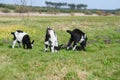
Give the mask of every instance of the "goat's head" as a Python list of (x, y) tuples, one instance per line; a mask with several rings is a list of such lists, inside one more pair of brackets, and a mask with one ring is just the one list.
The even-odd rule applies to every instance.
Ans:
[(33, 46), (34, 42), (34, 39), (31, 43), (31, 45), (32, 49), (34, 45)]

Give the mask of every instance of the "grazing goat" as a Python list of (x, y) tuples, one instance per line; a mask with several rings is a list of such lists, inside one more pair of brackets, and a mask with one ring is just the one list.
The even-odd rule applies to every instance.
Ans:
[(44, 49), (45, 53), (48, 49), (47, 48), (49, 47), (51, 52), (57, 52), (59, 50), (57, 36), (55, 32), (53, 32), (55, 31), (50, 28), (47, 28), (46, 32), (45, 41), (45, 51)]
[(73, 48), (71, 49), (75, 50), (77, 46), (78, 43), (80, 43), (82, 50), (86, 51), (85, 46), (86, 48), (87, 37), (85, 33), (78, 29), (74, 29), (73, 31), (67, 30), (67, 31), (71, 36), (67, 45), (67, 51), (69, 49), (73, 41), (74, 43), (73, 44)]
[(16, 30), (15, 32), (11, 32), (11, 34), (15, 37), (13, 39), (13, 43), (12, 47), (13, 49), (17, 41), (19, 45), (20, 48), (20, 43), (22, 43), (24, 49), (32, 49), (34, 41), (34, 39), (31, 43), (29, 35), (26, 33), (20, 30)]

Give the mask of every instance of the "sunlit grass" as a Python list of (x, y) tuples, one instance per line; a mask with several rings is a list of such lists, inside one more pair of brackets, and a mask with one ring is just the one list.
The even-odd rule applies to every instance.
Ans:
[[(120, 20), (119, 22), (120, 17), (106, 17), (102, 16), (104, 17), (31, 17), (26, 19), (25, 17), (22, 21), (22, 19), (18, 17), (10, 17), (10, 19), (7, 17), (1, 17), (0, 22), (0, 80), (119, 80), (120, 71), (119, 66), (120, 68), (120, 48), (119, 50), (120, 42)], [(71, 29), (77, 28), (81, 29), (83, 31), (87, 34), (88, 38), (87, 48), (86, 46), (87, 51), (71, 51), (73, 50), (66, 51), (66, 49), (63, 49), (56, 53), (52, 53), (50, 52), (44, 53), (44, 40), (46, 28), (47, 26), (51, 26), (56, 32), (58, 37), (59, 44), (65, 44), (68, 42), (70, 35), (65, 31), (68, 29), (73, 30)], [(26, 32), (30, 35), (31, 39), (36, 41), (32, 50), (24, 50), (23, 48), (19, 48), (15, 47), (15, 49), (11, 49), (13, 35), (12, 37), (11, 32), (12, 32), (19, 29)], [(105, 44), (104, 40), (110, 40), (110, 44)]]

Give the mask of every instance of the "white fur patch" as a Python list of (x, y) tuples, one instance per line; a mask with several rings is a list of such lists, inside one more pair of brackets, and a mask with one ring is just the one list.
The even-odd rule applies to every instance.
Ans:
[(75, 50), (77, 46), (76, 44), (73, 48), (73, 50)]
[[(22, 42), (23, 37), (28, 33), (24, 33), (26, 32), (21, 33), (16, 31), (14, 34), (16, 38), (17, 39), (13, 41), (13, 43), (12, 47), (13, 49), (17, 41)], [(20, 44), (19, 45), (20, 47)]]
[(84, 41), (84, 37), (82, 36), (79, 42), (82, 43)]
[(79, 42), (81, 43), (85, 40), (86, 36), (86, 34), (83, 36), (82, 36)]
[(49, 32), (47, 33), (51, 36), (49, 38), (48, 36), (48, 41), (45, 42), (45, 53), (47, 50), (46, 44), (48, 46), (49, 45), (52, 53), (53, 52), (57, 52), (57, 48), (56, 50), (55, 47), (58, 47), (58, 43), (57, 36), (53, 30), (51, 29), (47, 31)]
[(56, 36), (53, 30), (49, 30), (50, 37), (50, 41), (51, 41), (53, 46), (58, 46), (57, 34)]
[(49, 42), (47, 41), (44, 43), (47, 45), (49, 45)]
[(24, 33), (15, 32), (15, 36), (17, 40), (17, 41), (22, 42), (23, 37), (28, 33), (22, 32)]

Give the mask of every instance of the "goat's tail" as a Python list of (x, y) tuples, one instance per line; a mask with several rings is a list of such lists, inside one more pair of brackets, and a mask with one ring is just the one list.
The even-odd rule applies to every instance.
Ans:
[(12, 32), (10, 33), (14, 35), (14, 32)]
[(67, 32), (71, 34), (72, 32), (73, 31), (67, 30)]

